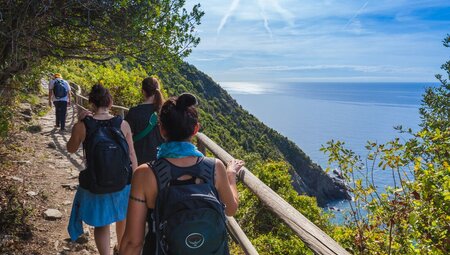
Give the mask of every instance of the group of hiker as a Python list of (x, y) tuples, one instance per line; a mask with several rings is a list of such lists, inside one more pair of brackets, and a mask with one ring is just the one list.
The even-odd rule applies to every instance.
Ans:
[[(77, 123), (73, 126), (71, 136), (67, 144), (67, 150), (72, 153), (76, 152), (82, 143), (86, 162), (86, 169), (80, 172), (78, 188), (75, 195), (68, 228), (71, 239), (76, 240), (83, 232), (83, 222), (94, 227), (95, 243), (100, 254), (110, 254), (110, 224), (116, 223), (117, 243), (114, 248), (114, 254), (173, 255), (208, 254), (229, 255), (225, 215), (232, 216), (236, 213), (239, 200), (236, 185), (236, 177), (243, 165), (243, 161), (235, 160), (228, 162), (227, 167), (218, 159), (205, 157), (191, 141), (200, 128), (197, 100), (194, 95), (186, 93), (165, 100), (160, 90), (159, 81), (153, 77), (147, 77), (142, 82), (143, 103), (130, 109), (124, 119), (120, 116), (115, 116), (110, 113), (113, 101), (112, 97), (108, 89), (99, 84), (94, 85), (89, 94), (90, 111), (79, 111)], [(53, 98), (57, 120), (57, 126), (63, 130), (67, 106), (70, 102), (70, 88), (59, 74), (55, 74), (55, 80), (50, 82), (49, 91), (49, 101)], [(61, 84), (66, 90), (66, 94), (58, 92), (55, 88)]]

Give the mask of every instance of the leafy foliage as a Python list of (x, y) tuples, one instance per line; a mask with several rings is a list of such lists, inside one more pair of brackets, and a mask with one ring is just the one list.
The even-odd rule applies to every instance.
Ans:
[(59, 60), (72, 58), (102, 61), (116, 57), (131, 57), (141, 62), (149, 63), (150, 67), (157, 69), (179, 63), (181, 57), (186, 57), (199, 42), (199, 38), (195, 34), (195, 26), (200, 24), (200, 19), (204, 13), (200, 10), (200, 5), (195, 5), (190, 12), (183, 7), (185, 0), (139, 1), (128, 0), (116, 1), (77, 0), (64, 1), (60, 0), (48, 1), (18, 0), (20, 1), (0, 1), (0, 85), (13, 75), (27, 70), (32, 63), (38, 62), (44, 57), (52, 56)]
[[(8, 183), (8, 185), (0, 190), (0, 208), (0, 236), (7, 234), (12, 235), (18, 235), (24, 239), (28, 239), (31, 238), (31, 233), (30, 226), (28, 220), (31, 213), (31, 209), (27, 207), (23, 201), (21, 201), (18, 190), (14, 187)], [(2, 248), (0, 245), (0, 250)]]
[[(441, 82), (440, 87), (427, 89), (423, 99), (423, 103), (420, 112), (422, 118), (421, 131), (415, 132), (398, 127), (400, 132), (408, 133), (411, 138), (403, 142), (396, 138), (385, 144), (380, 144), (369, 142), (366, 146), (369, 152), (367, 159), (363, 159), (350, 150), (346, 148), (344, 143), (337, 141), (330, 141), (322, 150), (329, 154), (329, 162), (338, 164), (344, 177), (350, 185), (350, 190), (355, 198), (351, 203), (351, 211), (346, 223), (347, 229), (353, 229), (353, 234), (343, 229), (338, 237), (341, 242), (348, 244), (353, 251), (358, 254), (450, 254), (450, 167), (449, 163), (450, 155), (450, 87), (447, 81), (440, 75), (436, 76)], [(373, 178), (374, 172), (377, 167), (392, 173), (394, 185), (382, 193), (378, 190)], [(450, 77), (450, 66), (448, 62), (441, 67)], [(449, 47), (450, 35), (444, 41), (444, 46)]]
[(28, 72), (14, 77), (9, 81), (7, 86), (0, 86), (0, 142), (2, 142), (13, 128), (14, 124), (12, 121), (14, 116), (14, 111), (17, 107), (19, 102), (29, 102), (34, 108), (38, 103), (36, 100), (36, 94), (40, 93), (40, 87), (39, 82), (43, 75), (38, 67), (34, 66)]
[[(240, 187), (240, 206), (237, 217), (244, 231), (257, 249), (260, 254), (313, 254), (298, 237), (295, 233), (291, 230), (276, 216), (272, 213), (261, 203), (259, 199), (248, 190)], [(331, 226), (329, 222), (329, 215), (324, 214), (321, 208), (318, 207), (315, 198), (304, 196), (299, 196), (296, 191), (292, 188), (291, 179), (289, 172), (289, 166), (283, 162), (267, 162), (257, 161), (256, 166), (251, 168), (256, 176), (311, 221), (325, 231), (331, 231)]]

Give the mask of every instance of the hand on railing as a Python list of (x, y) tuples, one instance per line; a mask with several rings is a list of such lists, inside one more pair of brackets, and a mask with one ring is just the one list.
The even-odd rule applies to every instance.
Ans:
[(78, 121), (84, 120), (83, 119), (87, 116), (93, 116), (93, 113), (91, 111), (85, 110), (80, 110), (78, 114)]
[(230, 180), (230, 177), (237, 181), (237, 177), (238, 175), (245, 163), (244, 161), (236, 159), (231, 159), (227, 164), (227, 173)]

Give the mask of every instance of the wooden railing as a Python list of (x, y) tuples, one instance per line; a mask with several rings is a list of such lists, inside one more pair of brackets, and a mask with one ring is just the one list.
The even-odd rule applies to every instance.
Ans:
[[(294, 232), (315, 254), (326, 255), (349, 255), (349, 253), (335, 241), (293, 207), (254, 175), (247, 168), (243, 167), (239, 173), (238, 179), (258, 197), (267, 207), (271, 211), (286, 223)], [(232, 217), (228, 217), (227, 225), (229, 233), (232, 237), (241, 247), (246, 254), (253, 255), (257, 255), (258, 253), (235, 219)], [(226, 163), (230, 162), (233, 158), (232, 156), (203, 133), (198, 133), (196, 136), (199, 150), (206, 154), (206, 148), (218, 158)], [(77, 106), (82, 109), (86, 109), (85, 105), (89, 100), (82, 95), (80, 87), (72, 82), (71, 84), (73, 97)], [(128, 110), (126, 107), (113, 105), (113, 109), (123, 117)]]

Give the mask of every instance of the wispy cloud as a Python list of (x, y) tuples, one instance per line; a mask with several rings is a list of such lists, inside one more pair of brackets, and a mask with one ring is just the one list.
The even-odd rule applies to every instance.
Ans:
[(358, 10), (349, 20), (344, 27), (344, 30), (347, 29), (348, 26), (353, 23), (356, 18), (362, 13), (369, 3), (370, 1), (371, 0), (367, 1), (366, 1), (364, 5), (360, 8)]
[(295, 16), (289, 11), (281, 6), (278, 0), (269, 0), (274, 8), (283, 18), (289, 25), (293, 25)]
[(269, 23), (268, 19), (264, 2), (264, 0), (258, 0), (258, 4), (260, 8), (261, 12), (260, 12), (264, 22), (264, 26), (266, 30), (269, 34), (272, 39), (273, 36), (272, 31), (269, 25)]
[(407, 73), (420, 72), (425, 71), (421, 68), (392, 66), (382, 65), (375, 66), (361, 65), (303, 65), (301, 66), (264, 66), (242, 67), (234, 69), (232, 70), (237, 71), (247, 71), (251, 70), (258, 71), (301, 71), (322, 70), (343, 69), (360, 72), (367, 73), (376, 73), (380, 72), (389, 73)]
[[(227, 81), (233, 80), (250, 81), (273, 79), (281, 80), (302, 77), (315, 77), (319, 80), (328, 77), (369, 77), (374, 80), (387, 81), (400, 76), (410, 81), (429, 81), (434, 79), (434, 74), (440, 71), (440, 67), (448, 58), (448, 49), (442, 48), (442, 39), (448, 32), (450, 25), (450, 0), (380, 0), (376, 1), (362, 0), (341, 1), (337, 0), (262, 0), (250, 1), (228, 0), (226, 1), (201, 1), (206, 14), (199, 29), (202, 41), (187, 60), (191, 62), (218, 80)], [(186, 0), (193, 5), (200, 0)]]
[(233, 1), (230, 6), (230, 7), (227, 12), (222, 18), (219, 26), (217, 30), (217, 34), (220, 34), (221, 31), (227, 22), (229, 17), (230, 17), (239, 5), (240, 0), (233, 0)]

